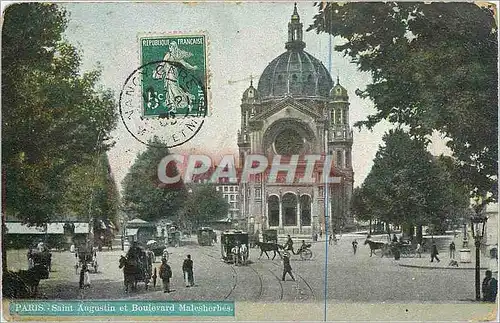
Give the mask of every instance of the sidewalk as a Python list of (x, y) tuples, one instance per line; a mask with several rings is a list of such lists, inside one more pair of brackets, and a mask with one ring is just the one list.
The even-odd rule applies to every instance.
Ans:
[[(447, 254), (446, 256), (438, 255), (440, 262), (435, 261), (430, 263), (430, 254), (422, 254), (422, 258), (414, 257), (416, 258), (405, 258), (401, 257), (398, 261), (394, 260), (399, 266), (416, 268), (435, 269), (442, 269), (465, 270), (475, 270), (475, 261), (473, 258), (471, 263), (461, 263), (459, 257), (454, 257), (458, 264), (458, 267), (454, 266), (450, 266), (450, 259)], [(489, 259), (482, 258), (480, 265), (482, 270), (491, 269)], [(494, 271), (498, 271), (496, 267)]]

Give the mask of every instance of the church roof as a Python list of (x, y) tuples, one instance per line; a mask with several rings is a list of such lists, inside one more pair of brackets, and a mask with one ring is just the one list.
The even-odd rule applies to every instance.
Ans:
[(257, 90), (260, 99), (264, 100), (269, 99), (280, 98), (288, 95), (295, 97), (321, 97), (328, 98), (329, 92), (333, 86), (333, 82), (329, 72), (321, 62), (313, 56), (304, 50), (305, 44), (302, 39), (302, 25), (295, 6), (289, 26), (289, 38), (285, 45), (287, 51), (280, 55), (269, 63), (260, 77)]

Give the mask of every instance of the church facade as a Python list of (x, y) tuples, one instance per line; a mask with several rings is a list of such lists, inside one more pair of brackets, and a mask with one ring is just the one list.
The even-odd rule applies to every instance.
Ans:
[[(251, 154), (261, 154), (267, 156), (270, 165), (276, 155), (283, 156), (282, 162), (292, 155), (329, 155), (333, 157), (332, 175), (340, 178), (339, 182), (326, 185), (319, 180), (314, 183), (301, 183), (295, 179), (291, 184), (280, 180), (274, 183), (266, 182), (266, 174), (258, 175), (251, 181), (240, 184), (240, 204), (241, 216), (248, 221), (250, 233), (267, 229), (276, 229), (281, 234), (307, 235), (325, 231), (325, 222), (329, 226), (328, 230), (336, 232), (353, 223), (350, 206), (353, 184), (352, 153), (353, 134), (349, 122), (349, 101), (347, 90), (340, 85), (339, 79), (334, 83), (329, 72), (320, 61), (304, 50), (306, 46), (303, 40), (303, 26), (295, 5), (288, 27), (288, 40), (285, 44), (286, 51), (270, 62), (261, 75), (256, 89), (252, 81), (249, 88), (244, 91), (241, 106), (241, 125), (238, 134), (239, 162), (241, 168), (247, 156)], [(315, 167), (313, 176), (318, 179), (324, 178), (321, 167)], [(304, 171), (304, 164), (297, 162), (297, 172)], [(325, 219), (325, 204), (329, 211), (327, 223)]]

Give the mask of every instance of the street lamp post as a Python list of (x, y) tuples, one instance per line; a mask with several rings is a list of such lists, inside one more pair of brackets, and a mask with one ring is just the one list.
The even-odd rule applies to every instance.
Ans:
[(471, 217), (471, 228), (473, 237), (475, 242), (476, 252), (475, 275), (475, 285), (476, 301), (479, 301), (481, 299), (481, 295), (480, 286), (481, 288), (480, 279), (480, 253), (481, 241), (484, 235), (485, 225), (487, 221), (487, 217), (481, 213), (481, 209), (477, 206), (475, 215)]

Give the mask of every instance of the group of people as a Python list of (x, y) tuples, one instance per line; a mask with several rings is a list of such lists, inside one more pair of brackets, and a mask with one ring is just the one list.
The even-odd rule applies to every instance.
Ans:
[(233, 258), (233, 262), (235, 265), (246, 264), (246, 263), (248, 256), (248, 249), (247, 245), (243, 243), (243, 244), (238, 241), (237, 241), (235, 246), (231, 249), (231, 254)]
[(294, 251), (293, 246), (293, 240), (292, 240), (290, 235), (287, 235), (287, 241), (285, 242), (284, 249), (286, 251), (290, 251), (294, 254), (299, 254), (304, 250), (310, 247), (310, 245), (306, 244), (304, 239), (302, 241), (301, 245), (297, 251)]
[[(167, 259), (164, 257), (162, 257), (162, 263), (159, 269), (159, 276), (162, 281), (163, 287), (163, 293), (169, 293), (173, 291), (170, 287), (170, 280), (172, 277), (172, 271), (171, 267), (168, 263)], [(184, 260), (182, 267), (183, 274), (186, 287), (191, 287), (195, 285), (194, 283), (193, 262), (189, 253)]]

